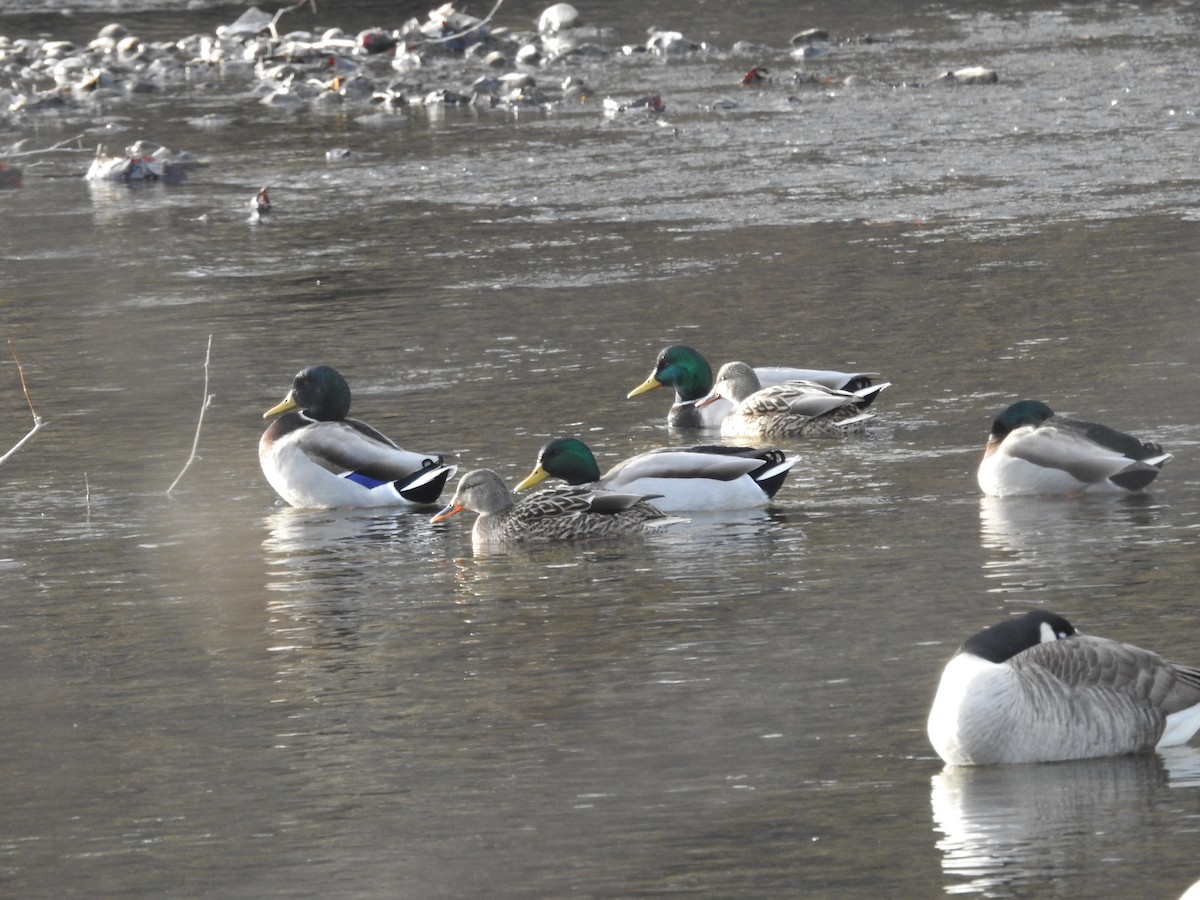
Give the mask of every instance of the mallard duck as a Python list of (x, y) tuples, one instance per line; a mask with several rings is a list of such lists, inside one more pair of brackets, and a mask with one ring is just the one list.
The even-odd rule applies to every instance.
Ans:
[(1066, 618), (1037, 609), (985, 629), (968, 639), (945, 667), (928, 721), (928, 731), (933, 747), (945, 762), (956, 765), (1045, 762), (1123, 754), (1184, 744), (1200, 730), (1200, 670), (1167, 662), (1155, 653), (1117, 641), (1079, 634)]
[(441, 456), (406, 451), (365, 423), (347, 417), (350, 409), (350, 388), (340, 373), (327, 366), (312, 366), (297, 374), (285, 399), (264, 414), (264, 418), (280, 415), (264, 432), (259, 443), (259, 461), (266, 478), (279, 495), (292, 506), (310, 508), (362, 507), (430, 504), (436, 502), (456, 466), (445, 464)]
[(723, 364), (711, 393), (696, 403), (702, 408), (719, 398), (735, 402), (733, 410), (723, 419), (720, 427), (722, 436), (765, 439), (795, 437), (807, 435), (843, 435), (861, 432), (874, 414), (863, 412), (877, 393), (887, 387), (887, 383), (867, 387), (854, 391), (839, 390), (811, 381), (788, 381), (763, 389), (755, 372), (747, 363), (737, 361)]
[(267, 187), (264, 187), (256, 193), (250, 202), (251, 219), (257, 221), (265, 219), (272, 211), (272, 207), (270, 201)]
[[(710, 394), (714, 384), (711, 366), (699, 352), (689, 346), (675, 345), (663, 349), (658, 355), (654, 369), (646, 380), (629, 392), (627, 397), (632, 398), (656, 388), (669, 385), (675, 388), (676, 398), (668, 414), (668, 425), (683, 428), (716, 428), (733, 408), (733, 403), (725, 400), (713, 400), (701, 410), (696, 403)], [(787, 381), (805, 380), (840, 390), (857, 390), (871, 386), (878, 373), (855, 373), (782, 367), (760, 367), (754, 369), (761, 386), (770, 386)]]
[(463, 476), (450, 503), (437, 513), (431, 521), (440, 522), (464, 510), (478, 513), (472, 532), (474, 542), (480, 544), (522, 541), (609, 538), (638, 534), (650, 527), (671, 524), (682, 520), (669, 519), (644, 496), (572, 487), (551, 488), (525, 496), (518, 502), (497, 473), (488, 469), (477, 469)]
[(592, 450), (578, 438), (559, 438), (546, 443), (539, 452), (536, 467), (516, 488), (519, 493), (551, 477), (559, 478), (571, 485), (654, 496), (654, 505), (667, 512), (754, 508), (764, 506), (779, 489), (798, 457), (787, 458), (780, 450), (719, 446), (698, 446), (686, 448), (661, 448), (638, 454), (622, 461), (602, 476)]
[(1103, 425), (1060, 418), (1043, 401), (1023, 400), (1009, 406), (995, 418), (977, 474), (978, 483), (985, 494), (996, 496), (1075, 493), (1085, 491), (1142, 490), (1158, 476), (1163, 465), (1174, 457), (1155, 443), (1146, 442)]

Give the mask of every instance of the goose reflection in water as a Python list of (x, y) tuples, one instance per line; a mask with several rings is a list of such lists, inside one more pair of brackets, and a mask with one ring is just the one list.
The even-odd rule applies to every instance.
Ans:
[[(1181, 746), (1159, 752), (1101, 759), (1026, 766), (947, 767), (931, 779), (931, 803), (934, 828), (943, 835), (936, 843), (942, 857), (946, 893), (991, 893), (1096, 869), (1106, 860), (1129, 855), (1129, 836), (1154, 825), (1161, 813), (1161, 791), (1200, 785), (1200, 748)], [(1190, 863), (1193, 855), (1189, 838), (1182, 837), (1178, 850), (1181, 867)]]
[(1138, 554), (1126, 551), (1153, 546), (1156, 529), (1169, 529), (1163, 515), (1166, 507), (1147, 495), (1122, 496), (980, 498), (980, 544), (986, 552), (984, 575), (1001, 581), (992, 589), (1006, 591), (1018, 587), (1092, 583), (1096, 572), (1110, 568), (1119, 551), (1122, 561), (1131, 565)]

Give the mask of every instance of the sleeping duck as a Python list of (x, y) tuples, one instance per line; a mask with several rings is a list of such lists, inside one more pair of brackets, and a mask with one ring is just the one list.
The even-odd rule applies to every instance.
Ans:
[(285, 399), (264, 414), (264, 418), (278, 416), (260, 437), (259, 461), (266, 478), (281, 497), (292, 506), (310, 508), (400, 506), (434, 504), (457, 467), (445, 464), (441, 456), (406, 451), (366, 423), (347, 417), (350, 409), (350, 388), (341, 374), (327, 366), (312, 366), (297, 374)]
[(1057, 417), (1046, 403), (1033, 400), (1022, 400), (1007, 407), (994, 420), (977, 474), (979, 485), (984, 493), (993, 496), (1076, 493), (1086, 491), (1138, 491), (1150, 484), (1173, 457), (1155, 443), (1145, 441), (1103, 425)]

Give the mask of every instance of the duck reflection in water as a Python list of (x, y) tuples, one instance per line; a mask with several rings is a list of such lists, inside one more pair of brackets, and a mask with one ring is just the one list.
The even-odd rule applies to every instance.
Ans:
[(979, 499), (980, 535), (985, 578), (1000, 579), (997, 590), (1034, 586), (1040, 587), (1093, 583), (1097, 569), (1111, 569), (1115, 558), (1123, 569), (1157, 566), (1151, 532), (1163, 526), (1167, 506), (1146, 494), (1102, 495), (1074, 498), (1055, 496), (1000, 498), (984, 496)]

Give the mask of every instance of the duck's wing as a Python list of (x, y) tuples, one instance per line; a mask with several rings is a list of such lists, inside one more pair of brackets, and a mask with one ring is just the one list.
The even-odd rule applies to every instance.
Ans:
[(892, 382), (883, 382), (875, 384), (869, 384), (857, 387), (848, 387), (844, 389), (853, 393), (858, 399), (857, 404), (860, 409), (864, 409), (872, 404), (880, 393), (891, 386)]
[(790, 469), (800, 460), (798, 456), (788, 456), (782, 450), (771, 448), (763, 448), (723, 445), (698, 445), (685, 449), (690, 453), (697, 453), (723, 457), (734, 457), (756, 463), (756, 468), (748, 473), (751, 477), (770, 498), (778, 491)]
[(344, 420), (336, 422), (315, 422), (297, 431), (295, 439), (297, 444), (310, 459), (328, 470), (340, 475), (354, 473), (381, 483), (406, 479), (415, 473), (443, 463), (442, 458), (435, 454), (423, 454), (402, 449), (371, 427), (355, 420)]
[(714, 445), (694, 448), (661, 448), (633, 456), (617, 464), (603, 476), (601, 483), (606, 490), (618, 490), (642, 478), (665, 478), (678, 479), (701, 478), (722, 481), (731, 481), (754, 472), (764, 464), (762, 459), (744, 455), (739, 452), (748, 448), (728, 448)]
[[(640, 505), (649, 507), (650, 495), (646, 495), (575, 486), (553, 486), (524, 496), (514, 509), (523, 517), (533, 519), (549, 518), (586, 513), (595, 513), (611, 515), (632, 509)], [(655, 509), (658, 516), (663, 514)]]
[(791, 381), (760, 390), (743, 400), (740, 406), (741, 412), (752, 415), (770, 415), (774, 414), (795, 415), (811, 418), (823, 415), (844, 406), (855, 402), (857, 396), (853, 393), (829, 388), (813, 382), (801, 381)]
[(526, 496), (508, 513), (504, 527), (510, 536), (521, 538), (560, 539), (613, 536), (638, 532), (649, 524), (670, 524), (681, 520), (666, 516), (641, 495), (567, 486), (545, 489)]
[[(1158, 474), (1158, 468), (1170, 458), (1169, 453), (1159, 457), (1150, 456), (1144, 461), (1140, 461), (1106, 443), (1098, 441), (1093, 437), (1094, 432), (1068, 420), (1058, 421), (1051, 420), (1037, 427), (1026, 426), (1013, 430), (999, 445), (1000, 452), (1036, 465), (1065, 471), (1082, 483), (1091, 484), (1110, 479), (1138, 480), (1139, 472), (1147, 483)], [(1130, 438), (1140, 447), (1142, 443)]]
[(854, 391), (871, 386), (880, 373), (874, 372), (847, 372), (788, 367), (768, 366), (769, 367), (753, 367), (763, 388), (789, 381), (806, 381), (816, 383), (833, 389)]
[(1059, 418), (1055, 417), (1049, 424), (1080, 433), (1087, 440), (1130, 459), (1145, 462), (1151, 465), (1160, 465), (1173, 457), (1169, 454), (1164, 452), (1159, 444), (1152, 442), (1145, 442), (1136, 437), (1101, 424)]

